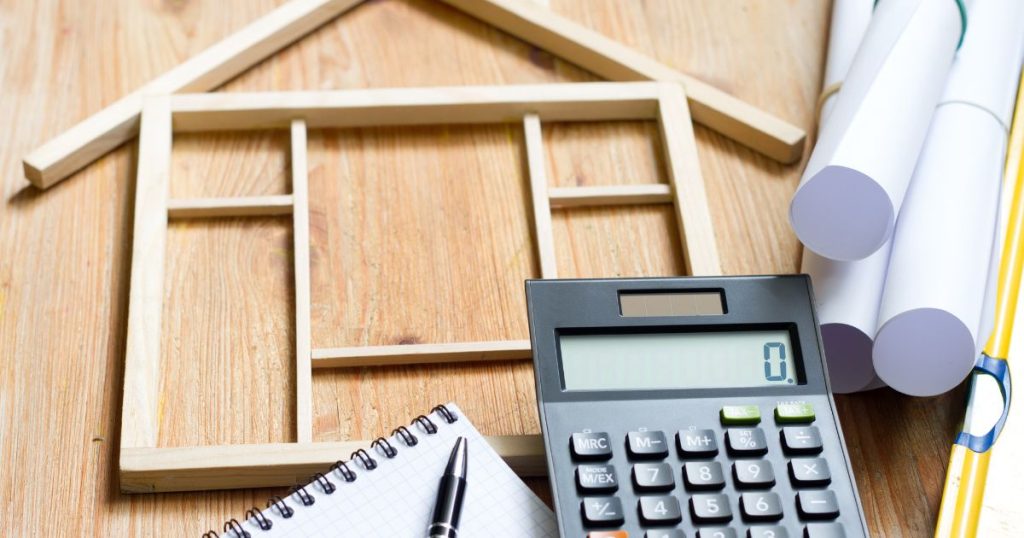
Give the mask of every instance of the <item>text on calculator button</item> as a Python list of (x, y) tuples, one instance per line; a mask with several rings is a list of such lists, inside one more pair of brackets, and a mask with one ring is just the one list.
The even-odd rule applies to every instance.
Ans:
[(612, 454), (612, 449), (609, 435), (604, 432), (594, 432), (590, 433), (572, 433), (570, 441), (570, 446), (573, 458), (579, 460), (606, 460), (611, 458)]
[(668, 442), (664, 433), (660, 431), (635, 431), (627, 433), (627, 447), (630, 456), (634, 458), (663, 458), (668, 456), (669, 450)]
[(614, 467), (610, 465), (580, 465), (576, 470), (576, 479), (578, 488), (582, 491), (589, 492), (610, 492), (615, 491), (618, 487), (618, 481), (616, 472)]
[(608, 526), (621, 525), (624, 521), (623, 511), (621, 501), (616, 497), (584, 497), (581, 502), (581, 511), (585, 525), (596, 526)]

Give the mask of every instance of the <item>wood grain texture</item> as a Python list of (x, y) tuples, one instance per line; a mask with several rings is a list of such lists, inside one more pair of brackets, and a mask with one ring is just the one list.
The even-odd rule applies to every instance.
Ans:
[[(279, 0), (136, 2), (127, 0), (28, 2), (0, 1), (0, 114), (11, 127), (0, 134), (0, 401), (0, 503), (7, 510), (0, 536), (196, 536), (284, 489), (125, 496), (118, 493), (117, 470), (136, 150), (125, 146), (42, 194), (26, 186), (19, 160), (35, 146), (279, 5)], [(312, 330), (314, 347), (397, 343), (527, 338), (521, 278), (539, 274), (527, 215), (529, 198), (518, 127), (454, 127), (310, 132)], [(173, 371), (165, 357), (162, 376), (180, 379), (165, 397), (187, 407), (161, 421), (160, 446), (292, 439), (292, 381), (268, 372), (290, 371), (292, 361), (291, 240), (289, 219), (245, 219), (171, 224), (167, 278), (191, 277), (206, 307), (186, 295), (164, 308), (194, 319), (180, 326), (192, 371)], [(551, 9), (801, 126), (810, 126), (821, 77), (829, 3), (818, 0), (763, 2), (752, 0), (551, 0)], [(431, 0), (380, 0), (360, 7), (227, 84), (226, 91), (295, 90), (433, 85), (565, 82), (597, 78)], [(313, 373), (315, 441), (374, 437), (439, 402), (455, 398), (485, 435), (537, 433), (532, 371), (524, 361), (354, 369)], [(876, 536), (927, 536), (938, 504), (950, 438), (960, 414), (961, 394), (914, 400), (885, 390), (837, 398), (871, 531)], [(785, 167), (697, 126), (698, 150), (726, 274), (794, 272), (800, 249), (786, 222), (786, 208), (801, 167)], [(557, 209), (552, 220), (562, 276), (667, 275), (683, 272), (671, 207)], [(250, 196), (288, 193), (287, 135), (240, 138), (211, 133), (176, 137), (172, 196)], [(637, 124), (543, 125), (552, 186), (666, 182), (654, 122)], [(464, 207), (473, 195), (498, 202), (498, 213), (428, 211), (419, 206), (444, 200), (443, 208)], [(227, 421), (209, 422), (206, 406), (238, 409)], [(243, 304), (221, 302), (230, 291), (256, 289)], [(216, 336), (234, 323), (257, 331), (227, 339)], [(414, 306), (396, 318), (384, 319), (406, 297)], [(246, 358), (262, 377), (231, 362)], [(256, 274), (230, 272), (220, 265), (241, 266)], [(488, 249), (477, 248), (475, 237), (486, 236)], [(430, 282), (432, 293), (417, 290), (417, 282)], [(531, 481), (543, 495), (545, 481)], [(179, 331), (165, 320), (164, 333)]]

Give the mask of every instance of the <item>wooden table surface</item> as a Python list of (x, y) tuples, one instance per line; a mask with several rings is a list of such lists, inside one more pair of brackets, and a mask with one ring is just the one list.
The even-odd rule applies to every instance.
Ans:
[[(3, 182), (0, 228), (0, 535), (196, 536), (283, 489), (124, 496), (116, 477), (136, 151), (130, 143), (48, 191), (35, 191), (22, 177), (20, 160), (30, 149), (279, 4), (283, 0), (48, 0), (0, 0), (0, 170)], [(531, 235), (522, 133), (517, 125), (367, 129), (311, 132), (310, 167), (314, 345), (321, 346), (527, 338), (522, 280), (539, 274)], [(290, 224), (285, 218), (175, 222), (169, 231), (163, 335), (161, 446), (293, 440)], [(646, 0), (551, 0), (551, 9), (809, 129), (822, 72), (830, 4), (821, 0)], [(596, 80), (594, 76), (432, 0), (373, 0), (227, 84), (225, 91), (310, 89)], [(538, 432), (531, 367), (526, 362), (323, 371), (314, 373), (315, 439), (370, 438), (439, 402), (456, 399), (486, 435)], [(926, 400), (882, 390), (837, 399), (872, 534), (891, 536), (929, 536), (938, 507), (948, 446), (960, 405), (960, 392)], [(800, 248), (786, 221), (786, 207), (803, 165), (781, 166), (700, 127), (696, 131), (724, 268), (729, 275), (796, 272)], [(578, 209), (554, 212), (559, 271), (564, 276), (677, 275), (683, 268), (670, 208), (654, 206), (626, 209)], [(286, 134), (178, 136), (171, 189), (175, 196), (270, 194), (289, 192)], [(664, 182), (665, 174), (653, 124), (546, 125), (549, 175), (558, 186)]]

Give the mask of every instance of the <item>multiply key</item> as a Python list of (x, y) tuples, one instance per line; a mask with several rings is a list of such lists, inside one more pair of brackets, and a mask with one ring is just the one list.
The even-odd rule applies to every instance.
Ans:
[(789, 463), (790, 476), (794, 485), (798, 487), (828, 485), (831, 481), (830, 471), (826, 460), (819, 458), (794, 458)]
[(609, 435), (605, 432), (593, 432), (589, 433), (572, 433), (570, 441), (570, 448), (574, 460), (607, 460), (611, 458), (612, 454), (612, 450)]

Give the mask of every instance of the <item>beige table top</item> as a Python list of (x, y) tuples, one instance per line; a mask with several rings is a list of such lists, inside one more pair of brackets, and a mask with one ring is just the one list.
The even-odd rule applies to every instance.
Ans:
[[(34, 146), (273, 8), (282, 0), (187, 1), (0, 1), (0, 116), (7, 128), (0, 136), (3, 201), (0, 207), (0, 492), (1, 535), (198, 535), (282, 489), (126, 496), (118, 493), (116, 469), (127, 303), (135, 149), (131, 143), (47, 192), (34, 191), (22, 177), (20, 159)], [(529, 224), (529, 194), (518, 126), (477, 126), (311, 132), (310, 167), (314, 345), (320, 346), (526, 338), (527, 332), (522, 280), (538, 273)], [(291, 231), (286, 218), (173, 223), (169, 231), (164, 322), (161, 446), (292, 440)], [(772, 2), (749, 0), (552, 0), (552, 9), (802, 126), (810, 127), (821, 78), (829, 5), (819, 0)], [(431, 0), (371, 1), (226, 85), (226, 91), (308, 89), (596, 80), (593, 76)], [(455, 399), (487, 435), (538, 432), (530, 365), (519, 362), (323, 371), (314, 374), (315, 439), (370, 438), (439, 402)], [(939, 501), (949, 440), (957, 419), (961, 393), (929, 400), (878, 392), (837, 398), (870, 527), (877, 535), (929, 535)], [(799, 246), (786, 221), (786, 207), (802, 166), (782, 166), (698, 127), (699, 150), (725, 270), (730, 274), (786, 273), (798, 270)], [(555, 211), (554, 224), (560, 274), (566, 276), (680, 275), (682, 261), (670, 207), (652, 207)], [(172, 189), (175, 197), (288, 193), (285, 134), (179, 136), (176, 140)], [(549, 175), (558, 186), (665, 181), (655, 126), (639, 123), (546, 126)]]

